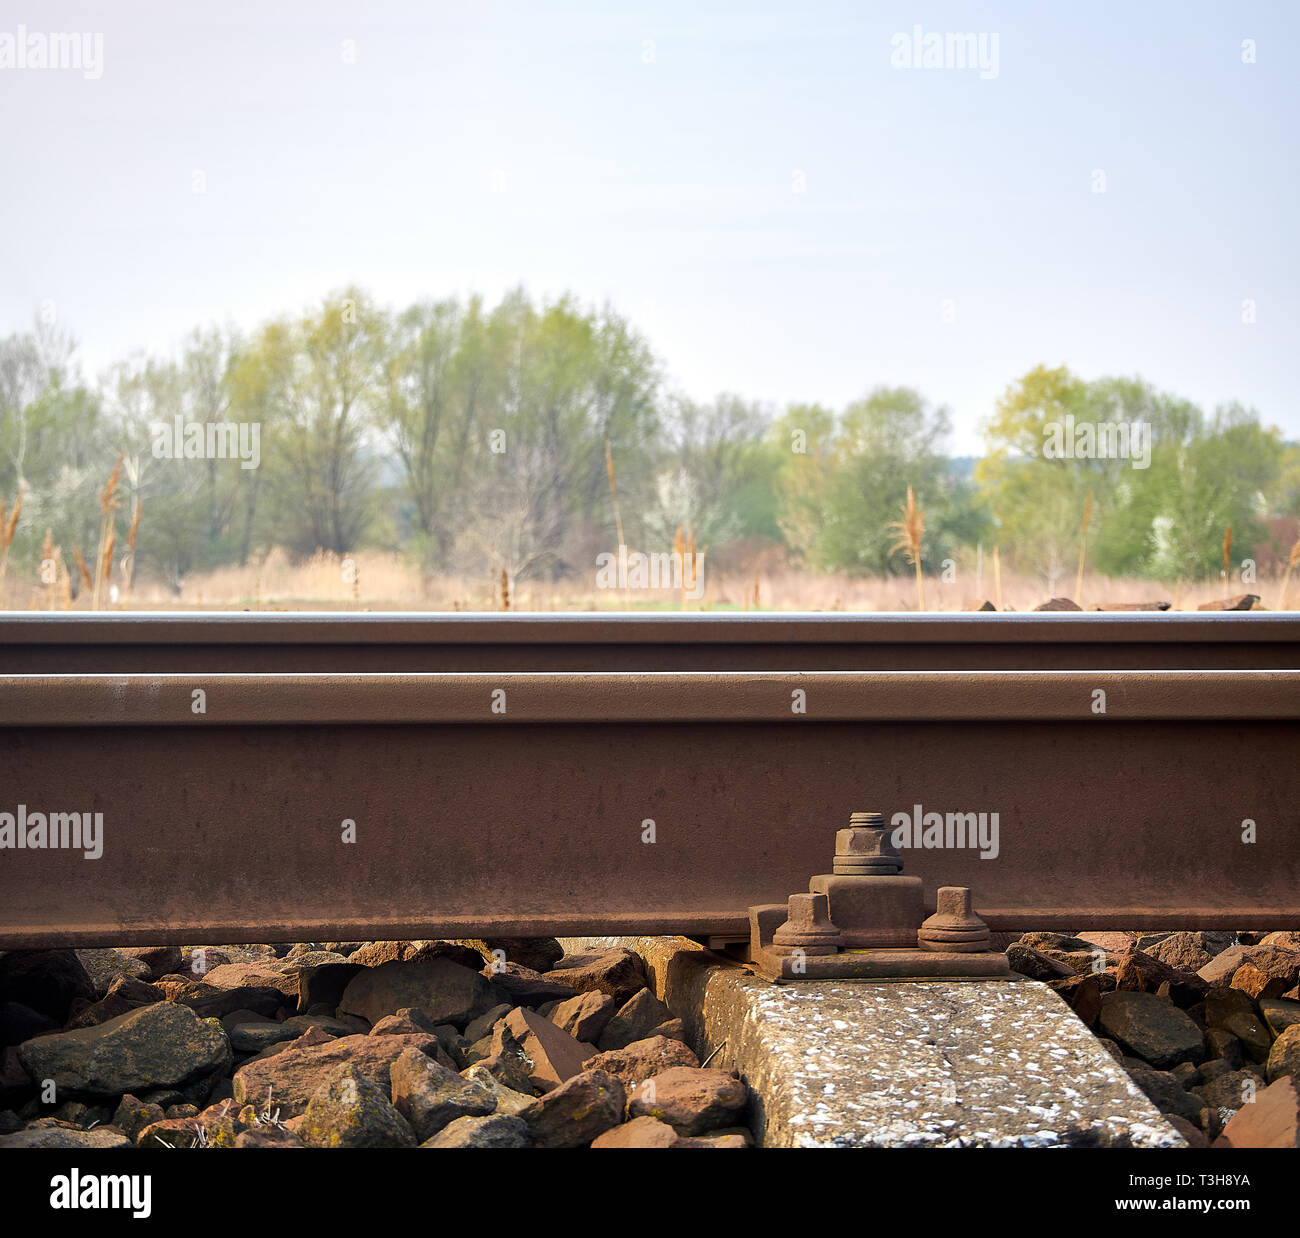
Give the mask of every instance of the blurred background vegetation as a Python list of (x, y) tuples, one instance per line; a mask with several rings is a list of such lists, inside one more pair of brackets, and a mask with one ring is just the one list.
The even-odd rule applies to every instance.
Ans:
[[(44, 558), (57, 545), (73, 598), (89, 587), (73, 558), (104, 552), (104, 482), (122, 460), (111, 523), (118, 557), (109, 578), (181, 594), (187, 580), (225, 567), (370, 552), (401, 556), (430, 591), (438, 578), (506, 579), (512, 591), (529, 582), (591, 581), (598, 555), (619, 543), (605, 444), (613, 461), (624, 541), (642, 552), (670, 550), (680, 528), (707, 550), (710, 569), (744, 575), (759, 566), (883, 579), (913, 571), (895, 533), (910, 485), (925, 516), (921, 572), (938, 575), (946, 562), (985, 565), (996, 547), (1002, 569), (1040, 581), (1044, 596), (1072, 591), (1086, 506), (1088, 571), (1165, 583), (1212, 580), (1224, 573), (1226, 529), (1234, 565), (1251, 558), (1262, 580), (1280, 574), (1300, 531), (1300, 449), (1248, 407), (1202, 409), (1137, 377), (1083, 377), (1046, 365), (1014, 378), (984, 422), (985, 455), (976, 459), (948, 455), (949, 412), (910, 387), (871, 387), (844, 409), (803, 403), (782, 408), (727, 393), (701, 404), (672, 388), (663, 362), (615, 309), (533, 300), (520, 289), (492, 307), (478, 299), (426, 301), (395, 312), (348, 287), (301, 315), (270, 321), (250, 336), (219, 328), (195, 329), (176, 356), (131, 355), (92, 382), (81, 375), (70, 335), (40, 324), (0, 340), (0, 499), (23, 504), (7, 548), (8, 605), (26, 605)], [(1146, 422), (1153, 436), (1149, 468), (1122, 459), (1058, 460), (1043, 456), (1044, 426), (1072, 414), (1077, 422)], [(260, 467), (243, 469), (238, 459), (157, 459), (150, 427), (180, 415), (188, 422), (249, 422), (260, 427)]]

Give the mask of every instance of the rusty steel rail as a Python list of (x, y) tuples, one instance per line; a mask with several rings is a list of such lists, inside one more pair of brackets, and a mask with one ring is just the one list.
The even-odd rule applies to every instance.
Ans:
[(748, 906), (782, 900), (828, 866), (828, 840), (853, 810), (997, 814), (996, 845), (907, 849), (907, 871), (923, 878), (931, 901), (938, 885), (969, 885), (991, 928), (1300, 927), (1300, 670), (716, 671), (696, 673), (336, 673), (13, 674), (0, 677), (0, 813), (103, 813), (102, 857), (66, 849), (0, 850), (0, 949), (28, 945), (608, 933), (745, 934)]
[(866, 615), (794, 614), (411, 615), (407, 614), (0, 614), (0, 674), (212, 672), (366, 672), (863, 670), (1300, 669), (1300, 615), (1247, 612), (1190, 614), (1099, 613)]

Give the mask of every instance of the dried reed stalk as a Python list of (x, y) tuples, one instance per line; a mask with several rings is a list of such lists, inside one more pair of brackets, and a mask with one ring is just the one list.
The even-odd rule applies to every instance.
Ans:
[(113, 555), (116, 542), (116, 535), (114, 526), (110, 524), (105, 542), (100, 573), (101, 584), (107, 585), (111, 579), (113, 562)]
[(101, 590), (106, 579), (105, 562), (111, 560), (111, 548), (110, 535), (116, 510), (121, 503), (117, 493), (125, 455), (124, 451), (118, 459), (99, 498), (101, 510), (101, 530), (96, 555), (96, 572), (92, 597), (92, 609), (99, 610)]
[(909, 562), (914, 565), (916, 576), (918, 611), (925, 610), (921, 565), (922, 543), (925, 527), (924, 513), (915, 500), (913, 488), (908, 486), (902, 521), (891, 523), (890, 527), (898, 530), (899, 537), (890, 550), (903, 550)]
[(1279, 610), (1285, 610), (1290, 579), (1292, 571), (1300, 562), (1300, 538), (1291, 548), (1287, 566), (1282, 583), (1279, 604)]
[(7, 513), (7, 505), (0, 500), (0, 597), (3, 596), (4, 583), (10, 546), (14, 539), (20, 513), (23, 505), (24, 491), (20, 490), (11, 513)]
[(84, 585), (88, 590), (93, 588), (92, 578), (87, 565), (80, 549), (74, 543), (73, 550), (76, 565)]
[(698, 581), (698, 577), (707, 548), (702, 548), (697, 551), (695, 536), (692, 530), (684, 535), (682, 526), (678, 525), (674, 537), (674, 551), (681, 566), (681, 610), (688, 610), (688, 593)]

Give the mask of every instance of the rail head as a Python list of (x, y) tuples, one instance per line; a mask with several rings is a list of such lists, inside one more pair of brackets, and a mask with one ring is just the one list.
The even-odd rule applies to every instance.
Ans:
[(1300, 671), (911, 671), (364, 673), (199, 673), (0, 676), (0, 728), (253, 725), (373, 725), (418, 724), (483, 725), (594, 723), (768, 723), (932, 721), (1089, 722), (1101, 725), (1115, 721), (1288, 721), (1300, 718)]
[(420, 614), (403, 612), (347, 613), (298, 612), (256, 613), (163, 612), (120, 614), (0, 614), (0, 645), (257, 645), (264, 644), (353, 645), (634, 644), (1011, 644), (1300, 642), (1300, 612), (1121, 613), (1117, 612), (1054, 613), (866, 614), (786, 613), (736, 615), (613, 613), (589, 614), (486, 613)]

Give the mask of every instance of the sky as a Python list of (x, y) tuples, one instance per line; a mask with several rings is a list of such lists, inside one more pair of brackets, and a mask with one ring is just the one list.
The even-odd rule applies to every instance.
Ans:
[[(248, 330), (355, 281), (387, 304), (478, 292), (492, 302), (511, 287), (615, 307), (648, 337), (672, 387), (703, 401), (724, 390), (775, 404), (815, 399), (837, 408), (880, 384), (913, 386), (952, 412), (954, 454), (981, 451), (980, 425), (1008, 384), (1035, 364), (1066, 365), (1085, 378), (1134, 373), (1206, 407), (1237, 399), (1300, 439), (1300, 243), (1297, 238), (1300, 5), (1293, 3), (925, 3), (649, 4), (410, 0), (199, 5), (0, 0), (0, 335), (27, 329), (42, 311), (77, 338), (88, 376), (136, 350), (172, 353), (194, 326), (222, 322)], [(7, 66), (18, 32), (101, 34), (102, 52), (91, 69)], [(907, 66), (918, 34), (986, 34), (984, 65)]]

